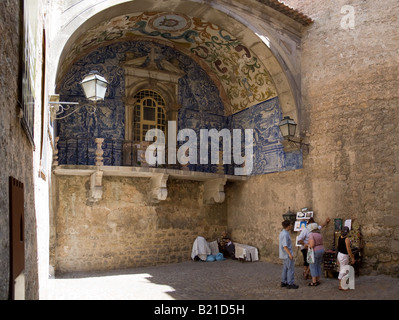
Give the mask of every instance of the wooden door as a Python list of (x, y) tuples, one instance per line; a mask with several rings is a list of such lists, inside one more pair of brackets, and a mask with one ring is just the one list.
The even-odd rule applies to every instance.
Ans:
[(25, 265), (24, 235), (24, 184), (12, 177), (9, 178), (10, 216), (10, 285), (9, 298), (13, 301), (15, 294), (15, 282), (18, 276), (24, 271)]

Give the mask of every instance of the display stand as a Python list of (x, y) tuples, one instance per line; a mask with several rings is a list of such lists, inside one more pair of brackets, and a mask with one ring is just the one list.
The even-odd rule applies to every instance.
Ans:
[(296, 220), (294, 223), (294, 232), (298, 232), (298, 236), (296, 238), (296, 246), (298, 247), (302, 246), (298, 243), (298, 240), (297, 239), (302, 230), (306, 228), (308, 224), (308, 220), (311, 218), (313, 218), (314, 213), (313, 211), (309, 211), (308, 208), (304, 208), (299, 212), (297, 212), (296, 216)]
[(342, 227), (346, 225), (350, 227), (350, 231), (348, 235), (351, 242), (351, 249), (356, 261), (353, 266), (355, 270), (355, 275), (360, 276), (360, 267), (362, 262), (363, 252), (363, 244), (362, 237), (359, 224), (356, 222), (358, 221), (346, 220), (344, 224), (342, 219), (334, 219), (334, 236), (332, 249), (325, 252), (323, 259), (323, 266), (326, 277), (336, 277), (339, 272), (339, 265), (337, 265), (337, 254), (338, 240), (341, 234)]

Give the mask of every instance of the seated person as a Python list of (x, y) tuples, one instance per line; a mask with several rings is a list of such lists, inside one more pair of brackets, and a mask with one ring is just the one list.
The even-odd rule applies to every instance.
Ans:
[(223, 256), (227, 258), (230, 258), (228, 257), (235, 259), (235, 246), (231, 239), (226, 231), (225, 230), (222, 234), (222, 238), (219, 240), (218, 244), (219, 248), (219, 252), (223, 253)]
[(227, 242), (226, 241), (229, 237), (227, 232), (225, 231), (224, 231), (221, 236), (222, 237), (218, 239), (218, 243), (219, 251), (222, 252), (224, 251), (224, 248)]
[(233, 259), (237, 259), (235, 257), (235, 246), (231, 239), (227, 238), (226, 239), (226, 243), (224, 247), (226, 252), (227, 252), (228, 256), (229, 257)]

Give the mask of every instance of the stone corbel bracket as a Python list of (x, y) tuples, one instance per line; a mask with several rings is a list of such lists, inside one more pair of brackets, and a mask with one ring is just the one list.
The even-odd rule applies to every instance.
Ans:
[(149, 202), (153, 204), (160, 203), (158, 202), (162, 201), (166, 200), (168, 194), (167, 187), (167, 181), (169, 177), (169, 174), (158, 174), (151, 177), (150, 183), (149, 198)]
[(224, 202), (225, 198), (225, 196), (224, 187), (228, 179), (224, 178), (217, 178), (219, 179), (215, 179), (209, 180), (204, 182), (204, 196), (203, 200), (205, 204), (222, 203)]
[(92, 174), (91, 175), (90, 181), (89, 202), (93, 203), (97, 202), (102, 199), (103, 191), (102, 181), (103, 175), (103, 171), (98, 170)]

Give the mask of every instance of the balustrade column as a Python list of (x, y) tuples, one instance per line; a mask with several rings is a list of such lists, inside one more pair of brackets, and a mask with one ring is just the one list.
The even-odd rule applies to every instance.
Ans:
[(102, 148), (102, 143), (103, 145), (104, 139), (102, 138), (96, 138), (95, 141), (97, 145), (96, 154), (96, 166), (102, 166), (104, 165), (103, 161), (103, 157), (104, 151)]
[(58, 146), (58, 142), (60, 138), (61, 137), (56, 137), (54, 143), (53, 160), (53, 166), (57, 166), (59, 165), (58, 158), (58, 152), (59, 154)]

